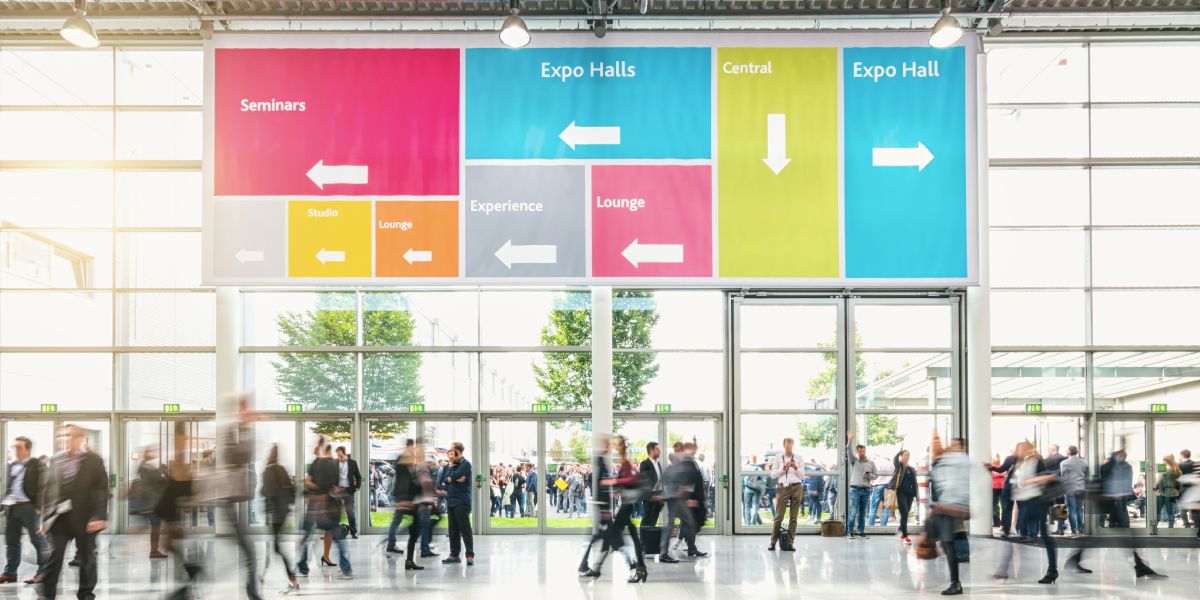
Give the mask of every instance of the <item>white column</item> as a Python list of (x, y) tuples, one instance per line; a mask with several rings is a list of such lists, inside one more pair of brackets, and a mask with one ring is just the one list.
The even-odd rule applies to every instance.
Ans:
[[(215, 420), (218, 434), (232, 421), (237, 411), (237, 393), (241, 388), (241, 363), (239, 355), (240, 339), (240, 295), (236, 287), (216, 287), (215, 377), (216, 381)], [(225, 519), (217, 518), (217, 535), (233, 534), (232, 527)], [(223, 464), (223, 457), (217, 455), (217, 464)], [(222, 451), (222, 444), (218, 443), (216, 449), (218, 453)]]
[[(990, 297), (988, 259), (988, 179), (986, 99), (986, 56), (981, 49), (976, 58), (979, 160), (978, 165), (978, 269), (980, 285), (967, 288), (967, 344), (966, 365), (968, 386), (967, 393), (967, 436), (972, 463), (978, 465), (991, 460), (991, 380)], [(992, 535), (991, 505), (992, 490), (990, 473), (981, 468), (976, 468), (972, 470), (971, 489), (972, 516), (970, 530), (971, 535)]]
[[(612, 287), (592, 287), (591, 292), (592, 317), (591, 352), (592, 378), (592, 428), (593, 448), (599, 451), (601, 436), (612, 431), (613, 410), (612, 395), (612, 366), (613, 360), (612, 337)], [(594, 479), (593, 485), (598, 487), (598, 480)], [(594, 478), (598, 477), (599, 473), (593, 473)]]

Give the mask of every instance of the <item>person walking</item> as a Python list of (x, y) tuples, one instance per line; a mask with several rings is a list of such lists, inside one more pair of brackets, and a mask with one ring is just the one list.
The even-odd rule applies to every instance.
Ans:
[[(1096, 496), (1096, 506), (1110, 529), (1128, 530), (1130, 526), (1128, 504), (1133, 495), (1133, 468), (1127, 461), (1127, 452), (1123, 448), (1116, 451), (1101, 465), (1099, 475), (1100, 479)], [(1135, 578), (1165, 578), (1166, 576), (1152, 569), (1142, 558), (1133, 544), (1133, 540), (1126, 538), (1125, 542), (1131, 549), (1134, 560)], [(1080, 544), (1076, 552), (1066, 561), (1066, 568), (1078, 573), (1088, 574), (1093, 572), (1082, 565), (1085, 551), (1089, 543)]]
[(167, 551), (174, 556), (177, 570), (185, 574), (186, 578), (183, 584), (167, 597), (173, 600), (186, 600), (192, 597), (203, 568), (202, 563), (191, 556), (185, 547), (187, 540), (187, 533), (183, 526), (184, 512), (182, 508), (193, 500), (205, 485), (212, 484), (211, 480), (202, 480), (198, 485), (191, 465), (185, 462), (181, 457), (185, 456), (189, 445), (188, 425), (183, 421), (176, 421), (173, 438), (173, 456), (181, 458), (170, 461), (166, 469), (166, 481), (161, 495), (155, 507), (155, 514), (165, 525)]
[[(255, 472), (252, 467), (254, 452), (254, 439), (253, 422), (256, 417), (252, 409), (252, 395), (239, 393), (236, 397), (237, 411), (228, 424), (223, 427), (220, 439), (221, 446), (217, 458), (219, 467), (216, 472), (220, 480), (207, 482), (208, 494), (220, 504), (225, 522), (233, 532), (235, 542), (238, 547), (245, 580), (245, 595), (250, 600), (262, 600), (259, 588), (259, 578), (256, 573), (257, 564), (255, 546), (251, 543), (245, 521), (239, 517), (239, 507), (253, 498)], [(183, 454), (176, 454), (177, 460), (182, 460)]]
[[(696, 537), (703, 526), (707, 516), (706, 499), (707, 488), (704, 481), (703, 475), (695, 458), (697, 445), (690, 441), (684, 444), (683, 451), (672, 468), (676, 469), (674, 476), (678, 513), (681, 523), (681, 536), (686, 544), (688, 557), (697, 558), (708, 557), (707, 553), (700, 550), (696, 544)], [(673, 478), (669, 468), (668, 477)]]
[[(581, 570), (583, 575), (592, 578), (600, 578), (602, 566), (612, 550), (621, 550), (626, 556), (630, 570), (629, 583), (645, 582), (647, 577), (644, 555), (637, 530), (632, 523), (633, 508), (641, 498), (642, 489), (640, 476), (628, 459), (626, 440), (623, 436), (615, 436), (612, 441), (612, 447), (617, 452), (619, 464), (609, 478), (600, 480), (600, 489), (607, 488), (613, 492), (610, 502), (620, 502), (620, 507), (605, 527), (603, 518), (599, 533), (603, 541), (599, 555), (585, 572)], [(624, 533), (627, 528), (634, 547), (633, 556), (625, 549)], [(591, 547), (590, 543), (583, 558), (586, 562)]]
[(460, 551), (465, 547), (466, 565), (473, 565), (475, 559), (472, 530), (470, 520), (472, 473), (471, 463), (463, 456), (465, 448), (462, 443), (457, 441), (452, 443), (448, 451), (449, 462), (442, 470), (438, 478), (438, 494), (446, 497), (449, 522), (450, 553), (441, 563), (446, 564), (458, 564), (462, 562)]
[(966, 453), (965, 444), (961, 438), (954, 438), (948, 448), (944, 448), (935, 429), (931, 446), (932, 459), (931, 476), (932, 493), (936, 501), (932, 510), (932, 516), (928, 524), (930, 530), (925, 535), (939, 540), (948, 565), (951, 584), (940, 594), (949, 596), (963, 594), (960, 576), (959, 563), (955, 546), (955, 537), (959, 529), (970, 516), (969, 486), (970, 470), (970, 460)]
[[(352, 566), (349, 561), (348, 550), (343, 537), (333, 535), (333, 531), (339, 524), (341, 513), (341, 506), (337, 499), (337, 485), (339, 477), (339, 468), (332, 456), (332, 446), (326, 443), (324, 437), (320, 436), (314, 449), (314, 456), (304, 483), (306, 505), (302, 536), (299, 543), (299, 551), (296, 568), (301, 577), (307, 577), (309, 573), (308, 560), (308, 542), (315, 529), (322, 530), (323, 550), (321, 560), (322, 566), (338, 566), (340, 571), (334, 578), (341, 579), (353, 579)], [(333, 563), (328, 556), (329, 547), (323, 545), (334, 541), (338, 542), (339, 554), (339, 563)]]
[[(868, 459), (866, 445), (859, 444), (851, 450), (855, 434), (853, 430), (847, 433), (847, 444), (846, 451), (849, 474), (849, 499), (850, 503), (847, 527), (847, 538), (851, 539), (856, 536), (862, 539), (866, 539), (865, 526), (866, 515), (871, 491), (871, 483), (876, 475), (876, 467), (873, 461)], [(857, 532), (853, 531), (857, 523)]]
[(783, 546), (784, 550), (795, 551), (792, 542), (795, 538), (796, 529), (804, 493), (803, 458), (793, 453), (794, 440), (788, 436), (782, 440), (783, 451), (772, 459), (771, 476), (777, 481), (776, 490), (777, 503), (768, 550), (774, 552), (786, 510), (789, 512), (788, 529), (788, 539)]
[(128, 511), (130, 515), (138, 515), (144, 517), (150, 526), (150, 544), (149, 559), (164, 559), (168, 555), (160, 551), (162, 521), (154, 510), (160, 500), (168, 481), (161, 464), (155, 465), (156, 453), (152, 447), (147, 447), (143, 450), (141, 463), (139, 463), (135, 485), (131, 485), (131, 492), (128, 499)]
[[(1006, 477), (1006, 473), (996, 472), (989, 469), (989, 473), (992, 481), (992, 516), (993, 528), (1001, 527), (1001, 515), (1002, 497), (1004, 493), (1004, 486)], [(1002, 463), (1000, 455), (996, 454), (990, 466), (984, 465), (990, 467), (999, 467)]]
[(1087, 461), (1080, 457), (1078, 447), (1071, 444), (1068, 448), (1067, 458), (1059, 464), (1059, 477), (1064, 490), (1065, 500), (1068, 511), (1068, 522), (1070, 526), (1072, 537), (1077, 537), (1083, 534), (1084, 506), (1089, 468)]
[[(26, 585), (38, 583), (42, 571), (46, 565), (49, 551), (45, 537), (40, 531), (40, 514), (45, 468), (42, 462), (32, 456), (32, 440), (23, 436), (17, 436), (12, 446), (13, 460), (8, 465), (8, 473), (2, 504), (5, 520), (6, 563), (0, 579), (0, 584), (16, 582), (22, 554), (22, 530), (26, 533), (35, 549), (38, 571), (25, 581)], [(152, 554), (157, 551), (156, 543), (152, 548)]]
[(1019, 460), (1017, 450), (1015, 449), (1001, 464), (983, 464), (991, 473), (1003, 473), (1004, 481), (1000, 497), (1000, 501), (1002, 510), (1000, 528), (1001, 526), (1001, 537), (1009, 537), (1012, 531), (1014, 503), (1011, 496), (1011, 485), (1014, 468)]
[[(1059, 445), (1055, 444), (1048, 445), (1048, 455), (1044, 458), (1044, 463), (1047, 473), (1052, 474), (1056, 480), (1060, 473), (1060, 468), (1061, 464), (1067, 457), (1061, 454)], [(1068, 519), (1058, 520), (1055, 528), (1052, 534), (1059, 535), (1065, 534), (1069, 518), (1068, 513)], [(1050, 505), (1051, 509), (1055, 505), (1065, 505), (1066, 501), (1064, 497), (1050, 499)]]
[[(1018, 505), (1018, 530), (1030, 538), (1040, 538), (1046, 549), (1048, 565), (1045, 575), (1037, 582), (1041, 584), (1054, 584), (1058, 576), (1056, 543), (1050, 531), (1047, 519), (1049, 509), (1056, 496), (1048, 491), (1058, 478), (1058, 470), (1050, 470), (1030, 442), (1021, 442), (1018, 446), (1018, 452), (1021, 456), (1014, 477), (1013, 499)], [(1010, 544), (1006, 549), (1001, 565), (995, 577), (999, 579), (1007, 579), (1013, 550)]]
[(355, 493), (361, 488), (362, 478), (358, 463), (349, 456), (344, 446), (339, 446), (336, 450), (339, 472), (339, 497), (347, 516), (349, 535), (354, 539), (358, 539), (358, 525), (356, 515)]
[(68, 543), (74, 541), (76, 549), (76, 559), (80, 564), (77, 597), (81, 600), (92, 600), (97, 582), (96, 547), (96, 535), (106, 528), (109, 501), (108, 476), (102, 459), (85, 445), (87, 434), (81, 427), (67, 424), (61, 434), (65, 439), (65, 449), (51, 459), (41, 501), (42, 530), (48, 532), (51, 550), (40, 583), (40, 597), (49, 600), (55, 599)]
[(902, 447), (892, 459), (894, 473), (890, 486), (895, 495), (895, 502), (900, 518), (898, 534), (904, 544), (911, 545), (911, 540), (908, 534), (908, 520), (912, 505), (917, 496), (918, 491), (916, 471), (910, 465), (910, 452)]
[(639, 464), (639, 475), (648, 494), (643, 500), (643, 516), (639, 527), (656, 527), (662, 510), (665, 496), (663, 475), (661, 465), (658, 461), (661, 454), (661, 446), (656, 442), (649, 442), (646, 446), (647, 457)]
[(880, 457), (878, 461), (873, 461), (879, 469), (877, 476), (872, 482), (869, 504), (869, 515), (867, 525), (874, 527), (878, 519), (881, 526), (886, 527), (890, 519), (890, 513), (893, 508), (884, 502), (886, 490), (891, 489), (894, 472), (894, 464)]
[[(298, 592), (300, 588), (295, 568), (290, 557), (283, 550), (283, 530), (295, 499), (295, 488), (292, 478), (285, 468), (278, 461), (278, 445), (273, 443), (267, 455), (266, 465), (261, 476), (262, 484), (260, 494), (264, 500), (266, 514), (272, 534), (273, 551), (282, 559), (289, 585), (279, 593), (283, 595)], [(271, 553), (268, 553), (263, 576), (269, 566)]]
[(420, 514), (422, 505), (433, 504), (434, 498), (432, 482), (423, 469), (423, 448), (419, 443), (408, 447), (398, 462), (393, 493), (396, 500), (395, 507), (395, 514), (409, 517), (410, 521), (407, 544), (407, 557), (404, 567), (406, 571), (425, 569), (415, 562), (416, 547), (421, 535), (421, 523)]
[(1159, 510), (1159, 523), (1168, 522), (1168, 528), (1175, 528), (1176, 510), (1176, 505), (1183, 489), (1180, 480), (1182, 476), (1182, 472), (1173, 455), (1168, 454), (1163, 457), (1165, 470), (1158, 479), (1155, 488)]

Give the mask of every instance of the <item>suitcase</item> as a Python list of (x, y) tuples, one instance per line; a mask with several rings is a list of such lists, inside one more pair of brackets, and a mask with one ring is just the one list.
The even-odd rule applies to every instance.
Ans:
[(821, 535), (824, 537), (842, 537), (846, 535), (846, 527), (843, 521), (830, 519), (825, 521), (821, 524)]
[(647, 526), (639, 528), (639, 535), (644, 555), (656, 555), (661, 553), (662, 535), (662, 528), (655, 526)]

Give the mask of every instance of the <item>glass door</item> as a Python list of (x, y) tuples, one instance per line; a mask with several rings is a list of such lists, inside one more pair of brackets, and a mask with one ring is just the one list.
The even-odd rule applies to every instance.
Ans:
[[(425, 461), (433, 476), (447, 463), (447, 453), (453, 442), (462, 442), (465, 448), (464, 455), (478, 472), (480, 465), (472, 458), (474, 421), (469, 419), (429, 418), (417, 419), (374, 418), (367, 420), (368, 439), (367, 464), (359, 464), (364, 479), (360, 493), (360, 505), (364, 503), (369, 531), (382, 534), (389, 527), (394, 509), (393, 485), (395, 480), (396, 463), (411, 441), (422, 441)], [(444, 529), (448, 526), (448, 519), (438, 519), (433, 527)], [(444, 500), (441, 513), (445, 513)]]
[(276, 454), (276, 464), (281, 465), (292, 479), (296, 492), (295, 502), (284, 524), (285, 530), (296, 529), (301, 516), (296, 513), (305, 509), (301, 500), (304, 471), (302, 467), (306, 460), (311, 460), (311, 448), (302, 448), (298, 441), (298, 421), (291, 419), (272, 418), (257, 420), (253, 423), (255, 442), (252, 469), (255, 476), (255, 493), (248, 510), (248, 523), (259, 533), (268, 533), (268, 516), (265, 501), (262, 495), (262, 474), (268, 464), (268, 460), (273, 450)]
[(527, 474), (531, 471), (539, 471), (539, 420), (520, 420), (494, 419), (487, 422), (486, 462), (476, 468), (478, 476), (482, 476), (481, 485), (477, 487), (479, 499), (487, 516), (487, 532), (492, 533), (536, 533), (540, 531), (539, 517), (530, 511), (525, 497)]
[(693, 419), (672, 419), (665, 422), (666, 435), (673, 448), (664, 448), (664, 454), (670, 462), (675, 443), (695, 444), (696, 448), (693, 457), (700, 469), (705, 490), (704, 497), (704, 507), (705, 521), (701, 533), (721, 533), (719, 525), (723, 520), (723, 497), (727, 495), (730, 482), (724, 466), (719, 459), (720, 455), (718, 420), (713, 418), (695, 418)]
[[(1155, 495), (1146, 491), (1154, 489), (1153, 461), (1147, 461), (1149, 445), (1148, 423), (1145, 419), (1132, 420), (1100, 420), (1099, 425), (1099, 453), (1096, 463), (1102, 468), (1105, 461), (1116, 461), (1116, 453), (1123, 452), (1126, 461), (1132, 468), (1128, 470), (1121, 469), (1117, 471), (1129, 473), (1113, 483), (1128, 494), (1123, 508), (1128, 512), (1130, 527), (1134, 530), (1146, 530), (1151, 524), (1150, 515), (1154, 514), (1156, 507)], [(1100, 532), (1112, 525), (1102, 522)]]
[(1188, 486), (1200, 486), (1200, 474), (1193, 472), (1194, 466), (1190, 464), (1192, 451), (1200, 442), (1200, 421), (1164, 420), (1155, 419), (1153, 423), (1152, 437), (1155, 483), (1148, 493), (1155, 498), (1156, 510), (1149, 515), (1154, 525), (1153, 529), (1157, 534), (1194, 536), (1196, 532), (1192, 528), (1197, 527), (1194, 517), (1196, 513), (1181, 508), (1180, 503), (1188, 493), (1195, 494), (1200, 488)]
[[(543, 432), (541, 456), (545, 467), (541, 478), (546, 481), (553, 479), (559, 490), (558, 506), (553, 511), (548, 508), (539, 514), (543, 533), (586, 533), (592, 529), (591, 504), (593, 495), (592, 466), (592, 424), (590, 420), (579, 418), (561, 418), (542, 422)], [(554, 476), (548, 477), (551, 472)]]

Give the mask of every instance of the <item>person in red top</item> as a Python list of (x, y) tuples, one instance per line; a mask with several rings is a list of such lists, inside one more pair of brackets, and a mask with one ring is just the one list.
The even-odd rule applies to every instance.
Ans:
[[(613, 447), (619, 456), (618, 463), (611, 479), (600, 480), (601, 486), (610, 487), (614, 490), (614, 502), (619, 502), (619, 507), (608, 530), (601, 549), (601, 553), (587, 575), (591, 577), (599, 577), (600, 568), (612, 550), (622, 550), (629, 562), (630, 572), (628, 583), (646, 582), (647, 576), (643, 550), (636, 527), (632, 524), (632, 513), (638, 502), (642, 500), (645, 491), (638, 470), (628, 459), (626, 438), (616, 435), (613, 439)], [(628, 552), (624, 550), (623, 530), (627, 529), (631, 538), (636, 556), (630, 557)]]
[[(1000, 527), (1002, 523), (1000, 511), (1006, 472), (991, 470), (992, 486), (992, 507), (993, 527)], [(998, 468), (1001, 464), (1001, 459), (998, 454), (993, 459), (992, 466)]]

